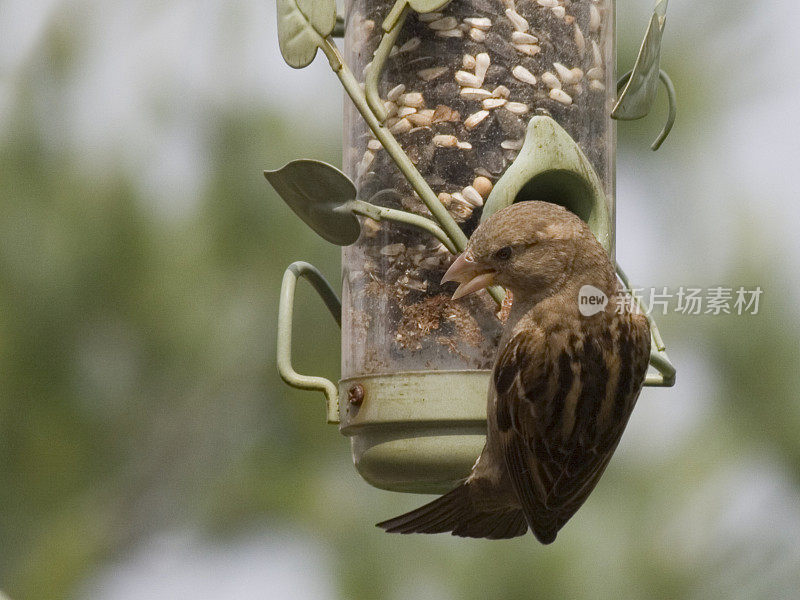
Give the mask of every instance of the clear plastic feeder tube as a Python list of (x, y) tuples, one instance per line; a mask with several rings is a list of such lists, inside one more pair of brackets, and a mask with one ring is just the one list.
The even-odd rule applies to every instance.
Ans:
[[(468, 236), (478, 226), (483, 205), (493, 186), (515, 160), (525, 138), (528, 121), (534, 115), (548, 115), (557, 121), (581, 148), (601, 180), (613, 223), (615, 155), (615, 128), (609, 115), (615, 97), (614, 0), (455, 0), (436, 13), (418, 14), (410, 10), (379, 80), (379, 91), (388, 117), (386, 123), (425, 179)], [(427, 234), (399, 224), (366, 220), (358, 243), (343, 249), (342, 377), (434, 370), (478, 370), (491, 368), (501, 324), (496, 315), (496, 306), (485, 292), (455, 302), (450, 299), (454, 286), (439, 283), (452, 257), (442, 245)], [(344, 170), (356, 182), (360, 200), (431, 216), (350, 102), (346, 100)], [(346, 59), (362, 82), (383, 33), (381, 25), (393, 5), (388, 2), (353, 0), (346, 6)], [(524, 191), (517, 199), (559, 200), (557, 192), (549, 198), (524, 198)]]

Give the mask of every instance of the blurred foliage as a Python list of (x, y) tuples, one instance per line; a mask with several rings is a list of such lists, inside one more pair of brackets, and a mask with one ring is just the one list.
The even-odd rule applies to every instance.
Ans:
[[(16, 600), (43, 600), (74, 597), (87, 577), (157, 531), (199, 526), (212, 539), (229, 539), (263, 524), (312, 536), (331, 560), (331, 587), (341, 598), (380, 600), (403, 597), (482, 598), (778, 598), (799, 589), (800, 457), (796, 307), (784, 290), (794, 274), (757, 251), (771, 235), (744, 213), (736, 266), (713, 281), (696, 281), (696, 264), (681, 265), (682, 285), (760, 285), (766, 290), (759, 316), (659, 318), (680, 374), (675, 390), (645, 392), (618, 455), (595, 494), (551, 548), (540, 547), (529, 538), (505, 542), (457, 540), (446, 537), (387, 537), (371, 524), (422, 503), (422, 498), (372, 490), (352, 469), (347, 441), (324, 422), (323, 397), (291, 390), (279, 381), (273, 363), (276, 305), (282, 271), (291, 260), (308, 259), (338, 283), (339, 250), (315, 238), (271, 192), (260, 172), (306, 154), (338, 165), (340, 131), (334, 125), (321, 132), (306, 128), (293, 114), (260, 104), (245, 108), (216, 104), (202, 124), (212, 141), (204, 150), (206, 178), (197, 206), (179, 218), (165, 219), (151, 207), (133, 169), (85, 170), (38, 121), (43, 109), (57, 111), (58, 95), (44, 99), (23, 81), (19, 84), (7, 134), (0, 145), (0, 587)], [(297, 368), (337, 378), (339, 333), (306, 284), (300, 284), (295, 339)], [(680, 167), (681, 145), (691, 144), (707, 99), (692, 85), (701, 67), (667, 51), (665, 59), (681, 95), (678, 126), (659, 159), (642, 158), (651, 171)], [(66, 72), (79, 45), (56, 27), (40, 50), (57, 72)], [(660, 123), (649, 121), (619, 127), (622, 147), (645, 149)], [(646, 18), (621, 24), (621, 65), (632, 61)], [(636, 438), (636, 430), (658, 431), (661, 417), (688, 413), (690, 425), (670, 426), (676, 437), (663, 440)], [(647, 210), (677, 211), (680, 199), (658, 197)], [(752, 494), (775, 484), (777, 491), (762, 502)], [(692, 251), (702, 255), (705, 238)]]

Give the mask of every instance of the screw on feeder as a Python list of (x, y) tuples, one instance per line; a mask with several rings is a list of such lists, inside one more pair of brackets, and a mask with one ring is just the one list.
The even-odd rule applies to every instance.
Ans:
[(363, 403), (364, 397), (365, 395), (363, 386), (359, 384), (355, 384), (349, 388), (348, 393), (348, 401), (350, 405), (358, 407)]

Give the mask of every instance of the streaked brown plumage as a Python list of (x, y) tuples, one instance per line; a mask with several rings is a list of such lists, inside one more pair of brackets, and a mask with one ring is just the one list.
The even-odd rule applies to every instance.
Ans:
[[(647, 368), (650, 346), (649, 325), (644, 315), (618, 309), (619, 286), (611, 260), (584, 222), (564, 208), (545, 202), (520, 202), (498, 212), (475, 231), (465, 252), (455, 262), (444, 278), (461, 282), (454, 298), (496, 283), (512, 290), (514, 301), (499, 345), (487, 407), (488, 425), (487, 444), (468, 478), (451, 492), (414, 511), (379, 524), (390, 533), (451, 533), (458, 536), (497, 539), (516, 537), (531, 529), (540, 542), (549, 544), (592, 492), (615, 450), (638, 397)], [(599, 313), (586, 317), (579, 312), (578, 295), (583, 285), (591, 285), (606, 294), (609, 303)]]

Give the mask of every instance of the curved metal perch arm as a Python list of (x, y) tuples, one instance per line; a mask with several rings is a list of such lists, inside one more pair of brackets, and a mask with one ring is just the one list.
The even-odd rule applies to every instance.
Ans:
[(664, 343), (657, 325), (652, 317), (642, 306), (640, 298), (634, 294), (628, 278), (621, 267), (617, 263), (617, 274), (624, 286), (626, 291), (630, 293), (639, 310), (647, 317), (650, 327), (652, 348), (649, 360), (651, 366), (655, 368), (658, 374), (647, 374), (644, 385), (652, 387), (670, 387), (674, 385), (676, 377), (676, 370), (668, 357)]
[(320, 296), (339, 326), (341, 326), (341, 303), (335, 292), (319, 270), (309, 263), (298, 261), (291, 264), (284, 273), (281, 289), (279, 306), (276, 359), (279, 373), (284, 382), (291, 386), (299, 389), (320, 391), (325, 394), (327, 409), (327, 422), (332, 423), (339, 423), (338, 392), (336, 385), (331, 381), (323, 377), (303, 375), (296, 372), (293, 367), (291, 357), (293, 312), (296, 283), (298, 278), (305, 276)]
[[(665, 87), (668, 98), (668, 111), (667, 120), (662, 130), (653, 142), (650, 147), (653, 151), (658, 150), (673, 128), (677, 113), (677, 98), (674, 85), (668, 74), (663, 70), (659, 70), (659, 78)], [(617, 87), (618, 91), (626, 85), (630, 79), (634, 71), (632, 70), (622, 76), (617, 83)], [(622, 120), (624, 120), (620, 117), (613, 117)]]

